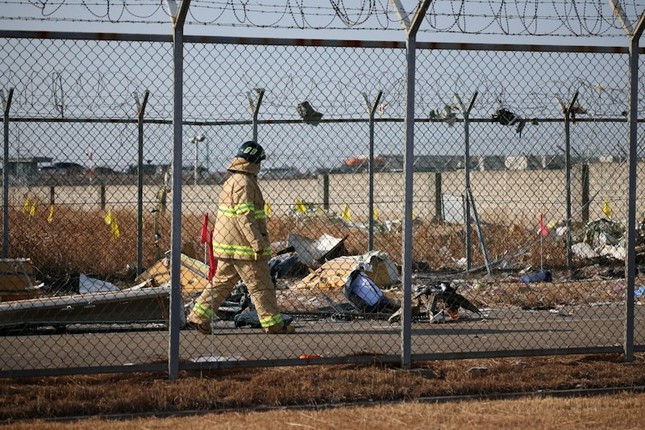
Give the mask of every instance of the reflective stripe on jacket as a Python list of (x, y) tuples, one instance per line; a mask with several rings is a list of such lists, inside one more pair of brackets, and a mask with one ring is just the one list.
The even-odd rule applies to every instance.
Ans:
[(214, 230), (213, 247), (214, 255), (220, 258), (230, 258), (247, 260), (268, 259), (272, 253), (266, 227), (265, 202), (257, 182), (257, 175), (260, 166), (249, 162), (243, 158), (235, 157), (228, 169), (232, 174), (222, 186), (219, 198), (218, 210)]

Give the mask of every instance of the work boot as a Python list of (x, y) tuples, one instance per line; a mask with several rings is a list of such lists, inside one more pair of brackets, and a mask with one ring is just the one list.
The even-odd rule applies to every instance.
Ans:
[(296, 332), (295, 327), (289, 324), (289, 325), (282, 323), (283, 324), (278, 324), (265, 328), (265, 332), (268, 334), (292, 334)]
[(211, 320), (202, 320), (192, 319), (189, 316), (188, 321), (188, 325), (192, 327), (201, 333), (201, 334), (208, 335), (212, 334)]

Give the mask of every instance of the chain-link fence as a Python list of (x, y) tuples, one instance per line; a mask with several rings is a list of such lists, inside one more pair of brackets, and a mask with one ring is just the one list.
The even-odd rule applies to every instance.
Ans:
[[(154, 36), (98, 40), (98, 35), (2, 35), (1, 62), (5, 115), (6, 211), (0, 294), (2, 375), (165, 369), (169, 358), (169, 321), (180, 320), (180, 368), (400, 360), (402, 328), (398, 310), (403, 298), (400, 280), (404, 210), (404, 132), (406, 65), (404, 43), (186, 38), (184, 64), (182, 198), (181, 315), (170, 315), (171, 188), (173, 136), (173, 55), (170, 37)], [(412, 355), (415, 359), (511, 355), (622, 351), (625, 335), (627, 184), (628, 53), (626, 49), (540, 46), (496, 47), (488, 45), (417, 45), (413, 203)], [(209, 229), (246, 223), (267, 224), (270, 255), (263, 256), (240, 228), (244, 241), (236, 243), (220, 230), (213, 233), (221, 271), (214, 283), (236, 284), (223, 245), (252, 248), (252, 258), (235, 248), (247, 266), (270, 263), (272, 282), (249, 275), (220, 305), (222, 293), (202, 305), (202, 318), (218, 311), (205, 336), (185, 322), (202, 291), (209, 288)], [(268, 155), (257, 177), (261, 192), (249, 213), (229, 196), (242, 193), (228, 168), (240, 145), (256, 136)], [(297, 333), (280, 336), (263, 333), (274, 315), (291, 322)], [(635, 305), (637, 349), (644, 342), (640, 307)], [(281, 314), (272, 310), (273, 287)], [(637, 215), (641, 217), (643, 199), (637, 194)], [(636, 302), (645, 291), (636, 280)]]

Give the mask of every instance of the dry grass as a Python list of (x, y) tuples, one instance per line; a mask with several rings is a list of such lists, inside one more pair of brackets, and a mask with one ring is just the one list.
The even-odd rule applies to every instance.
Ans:
[[(127, 282), (133, 280), (137, 246), (136, 215), (133, 211), (117, 210), (112, 212), (118, 221), (121, 236), (116, 238), (104, 220), (106, 211), (81, 211), (69, 206), (58, 205), (52, 223), (48, 222), (48, 211), (40, 210), (33, 217), (16, 210), (11, 212), (10, 248), (12, 257), (29, 257), (40, 271), (40, 279), (50, 283), (61, 283), (80, 273), (86, 273), (106, 280)], [(464, 235), (462, 227), (431, 221), (417, 221), (413, 226), (413, 256), (420, 270), (460, 269), (456, 261), (464, 256)], [(339, 220), (322, 217), (271, 217), (268, 222), (270, 237), (275, 241), (284, 241), (292, 231), (315, 239), (326, 233), (338, 237), (346, 237), (345, 246), (349, 255), (366, 253), (368, 231), (360, 228), (348, 227)], [(515, 267), (520, 268), (540, 260), (535, 231), (516, 225), (484, 225), (484, 229), (489, 255), (494, 259), (505, 257)], [(395, 263), (400, 263), (401, 239), (400, 225), (389, 232), (378, 231), (375, 235), (375, 249), (387, 252)], [(144, 267), (155, 262), (158, 253), (154, 247), (153, 214), (144, 213), (143, 246)], [(200, 251), (199, 236), (202, 219), (195, 215), (188, 215), (182, 219), (182, 236), (185, 243)], [(561, 267), (565, 262), (564, 244), (559, 238), (549, 238), (544, 244), (545, 263), (550, 267)], [(162, 253), (169, 249), (170, 229), (170, 215), (167, 211), (159, 220), (161, 237), (159, 249)], [(479, 242), (473, 229), (473, 259), (475, 266), (483, 263)]]
[(358, 430), (391, 430), (397, 428), (404, 428), (409, 430), (474, 428), (504, 430), (527, 429), (579, 429), (585, 427), (605, 429), (641, 429), (645, 416), (645, 394), (625, 394), (588, 398), (530, 398), (517, 400), (465, 402), (433, 404), (410, 402), (384, 406), (354, 407), (320, 410), (275, 410), (260, 412), (208, 414), (194, 417), (157, 419), (151, 418), (117, 421), (94, 419), (72, 422), (59, 423), (43, 422), (19, 423), (0, 427), (25, 430), (91, 429), (95, 430), (144, 429), (167, 429), (178, 430), (200, 428), (215, 428), (219, 430), (251, 430), (267, 428), (333, 430), (352, 428)]
[[(183, 373), (177, 381), (169, 381), (162, 375), (139, 374), (55, 377), (0, 381), (0, 420), (146, 412), (168, 412), (186, 410), (214, 411), (229, 408), (277, 407), (287, 405), (315, 405), (362, 401), (412, 400), (430, 396), (465, 395), (558, 389), (640, 386), (645, 385), (645, 357), (638, 354), (635, 363), (625, 364), (619, 355), (597, 356), (537, 357), (522, 359), (500, 359), (427, 362), (408, 372), (391, 367), (371, 365), (346, 365), (214, 371), (206, 373)], [(472, 367), (486, 367), (484, 372), (472, 372)]]

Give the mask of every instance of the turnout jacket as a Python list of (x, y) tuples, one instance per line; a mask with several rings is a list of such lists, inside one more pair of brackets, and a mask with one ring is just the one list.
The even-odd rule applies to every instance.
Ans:
[(265, 202), (257, 182), (257, 174), (260, 168), (260, 164), (253, 164), (240, 157), (235, 157), (227, 170), (231, 172), (231, 176), (225, 181), (220, 192), (217, 215), (214, 229), (213, 246), (214, 255), (222, 259), (261, 260), (267, 260), (271, 254), (271, 249), (267, 231), (265, 211), (264, 212)]

